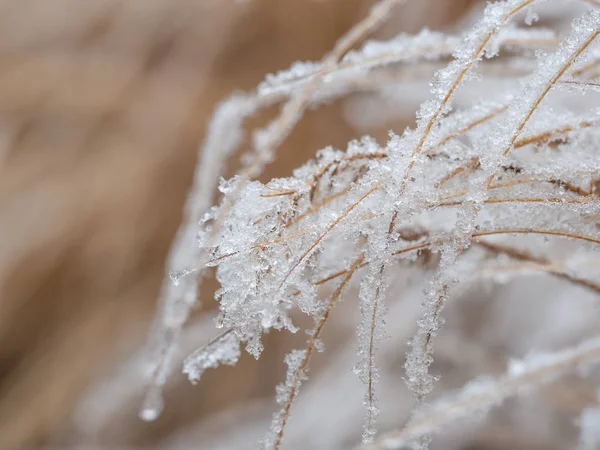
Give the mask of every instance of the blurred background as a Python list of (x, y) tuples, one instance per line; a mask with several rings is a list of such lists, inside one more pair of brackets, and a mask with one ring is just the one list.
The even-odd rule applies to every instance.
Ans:
[[(284, 376), (283, 355), (303, 336), (269, 335), (264, 357), (258, 362), (246, 356), (238, 366), (210, 372), (194, 387), (177, 371), (168, 384), (165, 413), (155, 422), (145, 423), (136, 418), (143, 387), (134, 366), (154, 315), (166, 254), (178, 225), (203, 134), (214, 104), (236, 90), (251, 90), (267, 73), (288, 67), (295, 60), (319, 60), (350, 26), (365, 15), (372, 2), (365, 0), (251, 0), (241, 3), (223, 0), (1, 0), (0, 5), (0, 449), (75, 448), (207, 448), (251, 448), (267, 428), (274, 405), (274, 387)], [(358, 426), (350, 429), (333, 410), (330, 423), (311, 421), (310, 399), (334, 378), (317, 379), (292, 416), (302, 427), (290, 423), (289, 446), (300, 448), (348, 448), (359, 441), (362, 387), (349, 371), (356, 351), (343, 346), (354, 334), (355, 304), (339, 315), (346, 318), (333, 325), (325, 341), (329, 351), (315, 359), (314, 373), (346, 356), (351, 364), (339, 364), (352, 378), (338, 386), (338, 396), (330, 399), (339, 408), (352, 401)], [(371, 127), (354, 127), (341, 100), (309, 112), (280, 149), (280, 156), (263, 177), (285, 176), (326, 144), (345, 149), (345, 142), (368, 132), (382, 140), (391, 126), (398, 131), (413, 123), (417, 99), (396, 121)], [(478, 2), (471, 0), (418, 0), (401, 7), (377, 35), (389, 37), (400, 31), (416, 32), (426, 25), (434, 29), (452, 29)], [(201, 295), (203, 302), (183, 339), (183, 355), (212, 337), (211, 311), (215, 306), (208, 283)], [(469, 448), (526, 448), (522, 441), (512, 441), (501, 429), (494, 429), (496, 445)], [(304, 434), (308, 428), (331, 436), (329, 441), (309, 441)], [(391, 363), (401, 385), (402, 352), (398, 351)], [(258, 122), (277, 113), (275, 108), (258, 117)], [(391, 414), (383, 426), (399, 425)], [(553, 448), (543, 443), (529, 448)]]

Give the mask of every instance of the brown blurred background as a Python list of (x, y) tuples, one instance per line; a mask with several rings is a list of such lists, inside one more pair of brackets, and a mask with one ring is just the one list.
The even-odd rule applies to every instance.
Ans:
[[(142, 423), (137, 418), (138, 395), (88, 433), (78, 425), (78, 407), (91, 386), (114, 374), (114, 369), (134, 355), (143, 343), (155, 309), (166, 253), (176, 230), (205, 126), (215, 103), (236, 89), (251, 90), (266, 74), (286, 67), (296, 60), (320, 59), (342, 33), (365, 14), (371, 2), (364, 0), (252, 0), (242, 3), (226, 0), (2, 0), (0, 8), (0, 449), (21, 449), (55, 445), (74, 449), (90, 444), (155, 448), (165, 437), (211, 413), (252, 397), (271, 396), (284, 370), (280, 361), (288, 346), (274, 338), (260, 364), (245, 358), (239, 367), (208, 374), (198, 386), (191, 386), (178, 373), (168, 393), (166, 414), (153, 424)], [(324, 145), (341, 147), (358, 133), (342, 119), (339, 102), (308, 113), (283, 146), (279, 158), (264, 176), (285, 175)], [(418, 31), (425, 23), (436, 29), (453, 23), (473, 2), (466, 0), (418, 0), (400, 9), (382, 31), (387, 36), (399, 31)], [(207, 294), (204, 308), (215, 308)]]

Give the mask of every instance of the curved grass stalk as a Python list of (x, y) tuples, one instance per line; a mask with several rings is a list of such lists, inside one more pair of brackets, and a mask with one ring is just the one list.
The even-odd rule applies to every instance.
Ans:
[[(513, 133), (508, 143), (502, 151), (502, 156), (504, 159), (514, 146), (517, 139), (533, 114), (552, 87), (554, 86), (577, 59), (589, 46), (597, 37), (600, 33), (600, 28), (596, 28), (579, 46), (569, 57), (567, 60), (559, 69), (537, 96), (523, 118), (520, 121)], [(491, 186), (496, 175), (497, 171), (489, 176), (487, 183), (487, 189)]]
[[(593, 193), (591, 190), (585, 190), (567, 182), (554, 178), (550, 179), (538, 177), (526, 177), (515, 179), (498, 181), (490, 187), (490, 190), (499, 189), (516, 185), (539, 182), (540, 183), (549, 183), (561, 186), (567, 190), (582, 196), (587, 196)], [(446, 200), (462, 196), (467, 194), (468, 190), (461, 190), (441, 197), (442, 200)], [(580, 175), (593, 175), (599, 172), (596, 170), (591, 171), (583, 171), (576, 174)]]
[[(446, 41), (441, 40), (437, 45), (421, 45), (417, 39), (411, 47), (408, 54), (404, 49), (397, 51), (392, 51), (381, 53), (375, 56), (362, 56), (359, 51), (357, 56), (350, 59), (345, 58), (335, 67), (328, 69), (321, 68), (321, 70), (298, 76), (274, 85), (267, 85), (264, 89), (259, 88), (259, 92), (264, 91), (261, 95), (267, 97), (284, 96), (305, 84), (309, 83), (311, 78), (318, 73), (323, 77), (330, 79), (339, 74), (350, 76), (350, 80), (355, 78), (351, 75), (361, 76), (359, 70), (364, 70), (401, 63), (409, 59), (430, 60), (450, 56), (460, 42), (459, 36), (448, 35), (450, 36), (442, 36)], [(559, 41), (554, 37), (542, 37), (538, 36), (530, 37), (525, 36), (520, 38), (508, 38), (499, 43), (501, 47), (512, 47), (519, 46), (525, 49), (546, 45), (554, 45)]]
[[(483, 201), (485, 204), (506, 203), (549, 203), (572, 204), (586, 204), (595, 203), (595, 201), (585, 197), (581, 198), (549, 197), (509, 197), (507, 198), (489, 198)], [(441, 202), (438, 206), (457, 206), (462, 204), (462, 201)]]
[[(586, 279), (574, 276), (564, 270), (564, 264), (549, 261), (546, 258), (533, 256), (529, 252), (500, 244), (492, 243), (478, 239), (477, 245), (495, 253), (504, 253), (512, 258), (520, 261), (524, 261), (533, 266), (534, 264), (540, 270), (547, 272), (550, 274), (591, 290), (600, 295), (600, 285)], [(513, 269), (517, 267), (513, 265)]]
[(491, 39), (497, 32), (500, 26), (503, 25), (515, 15), (526, 7), (534, 3), (537, 0), (524, 0), (519, 3), (502, 17), (501, 23), (498, 27), (491, 30), (486, 34), (471, 56), (466, 62), (459, 72), (427, 123), (423, 132), (416, 146), (412, 151), (408, 165), (402, 180), (403, 186), (407, 182), (410, 172), (416, 161), (416, 157), (420, 154), (427, 139), (433, 127), (438, 121), (447, 105), (448, 105), (454, 93), (467, 73), (471, 68), (481, 57), (486, 46)]
[[(526, 228), (511, 228), (509, 229), (487, 230), (474, 232), (472, 239), (473, 243), (478, 244), (477, 238), (494, 235), (515, 234), (524, 234), (547, 235), (558, 236), (600, 244), (600, 238), (588, 235), (561, 230)], [(420, 243), (399, 249), (393, 252), (392, 255), (396, 256), (414, 251), (423, 250), (433, 245), (434, 241), (425, 241)], [(315, 285), (323, 284), (346, 274), (347, 270), (342, 270), (327, 276), (315, 282)], [(488, 246), (487, 242), (483, 245)], [(368, 264), (368, 261), (363, 264)]]
[(559, 230), (528, 228), (513, 228), (511, 229), (492, 230), (478, 231), (473, 234), (474, 238), (493, 235), (504, 234), (531, 234), (550, 235), (566, 237), (585, 241), (600, 244), (600, 238), (588, 235), (566, 231)]
[(535, 143), (543, 142), (556, 137), (556, 136), (577, 130), (591, 127), (598, 124), (598, 120), (591, 121), (585, 120), (576, 125), (567, 125), (534, 135), (515, 140), (514, 147), (516, 149)]
[[(596, 203), (595, 199), (585, 198), (551, 197), (508, 197), (504, 198), (488, 198), (482, 202), (486, 204), (507, 203), (540, 203), (577, 204), (591, 204)], [(305, 230), (300, 230), (290, 235), (282, 236), (270, 241), (264, 241), (253, 245), (247, 250), (258, 249), (265, 249), (272, 245), (285, 242), (295, 238), (304, 236), (309, 232)], [(429, 207), (448, 207), (461, 205), (464, 201), (459, 200), (455, 201), (442, 201), (441, 203), (433, 202)], [(237, 250), (217, 257), (206, 262), (212, 265), (222, 260), (237, 255), (244, 250)], [(350, 189), (346, 189), (325, 199), (318, 205), (320, 207), (334, 200), (347, 192)], [(537, 181), (555, 182), (553, 180), (531, 179), (523, 179), (519, 180), (511, 180), (516, 182), (508, 185)], [(467, 193), (467, 191), (459, 191), (443, 197), (444, 200), (458, 197)], [(294, 223), (296, 223), (310, 213), (314, 212), (318, 209), (316, 205), (315, 208), (298, 217)], [(588, 196), (591, 194), (578, 188), (577, 193), (581, 193), (582, 196)], [(507, 186), (501, 185), (492, 186), (492, 190)], [(376, 216), (368, 216), (369, 220)]]
[[(368, 326), (369, 336), (368, 341), (366, 377), (367, 384), (366, 405), (367, 412), (363, 428), (363, 443), (371, 442), (374, 439), (376, 432), (375, 426), (378, 415), (378, 411), (375, 402), (375, 380), (374, 376), (375, 364), (375, 346), (376, 332), (378, 324), (378, 318), (380, 314), (380, 305), (385, 287), (384, 282), (384, 274), (389, 257), (378, 257), (377, 260), (379, 267), (377, 271), (373, 300), (370, 306), (369, 292), (363, 297), (361, 285), (361, 310), (371, 307), (371, 311), (370, 317), (366, 317), (369, 311), (362, 311), (364, 321), (369, 320)], [(389, 253), (388, 249), (392, 242), (391, 236), (395, 229), (396, 222), (399, 212), (395, 211), (392, 216), (388, 227), (384, 253)], [(359, 354), (366, 350), (361, 348), (361, 331), (358, 335), (359, 347)], [(376, 261), (370, 261), (371, 265)], [(359, 330), (364, 326), (361, 324)]]
[(436, 144), (427, 150), (427, 153), (443, 145), (452, 139), (460, 136), (469, 131), (473, 129), (477, 126), (493, 118), (506, 111), (509, 105), (502, 105), (490, 112), (478, 118), (461, 128), (460, 128), (454, 132), (449, 134), (436, 143)]
[(255, 162), (251, 163), (248, 170), (250, 176), (257, 176), (255, 169), (271, 160), (274, 149), (278, 147), (288, 135), (291, 130), (300, 119), (308, 106), (313, 95), (320, 87), (327, 72), (335, 69), (338, 65), (341, 58), (358, 42), (382, 24), (388, 17), (393, 7), (406, 0), (383, 0), (372, 8), (367, 16), (353, 27), (337, 41), (332, 51), (322, 60), (322, 67), (317, 74), (313, 75), (307, 84), (285, 104), (278, 118), (264, 129), (256, 133), (256, 142), (261, 142), (256, 149)]
[(330, 224), (324, 232), (320, 234), (317, 238), (292, 266), (279, 285), (279, 290), (283, 286), (291, 274), (331, 231), (338, 224), (345, 218), (365, 199), (381, 187), (378, 183), (361, 196), (358, 200), (354, 202), (340, 215)]
[(502, 181), (492, 185), (489, 189), (495, 189), (499, 188), (512, 186), (520, 184), (535, 182), (540, 182), (553, 184), (564, 188), (564, 189), (581, 196), (588, 196), (592, 194), (592, 191), (583, 189), (569, 182), (566, 182), (559, 179), (547, 179), (531, 177), (526, 178), (511, 180)]
[(312, 355), (320, 338), (323, 329), (330, 315), (333, 308), (338, 301), (344, 288), (350, 280), (354, 273), (361, 265), (364, 259), (364, 254), (361, 254), (346, 272), (344, 277), (331, 297), (309, 340), (303, 357), (297, 369), (291, 375), (291, 380), (286, 384), (289, 389), (287, 397), (279, 414), (274, 417), (272, 428), (275, 432), (274, 440), (270, 446), (273, 450), (278, 450), (282, 441), (285, 427), (289, 418), (291, 407), (294, 400), (298, 393), (298, 389), (307, 370)]
[(541, 355), (530, 357), (523, 361), (513, 370), (509, 370), (505, 375), (486, 381), (480, 381), (476, 380), (466, 385), (454, 394), (442, 398), (423, 409), (415, 420), (402, 430), (391, 432), (383, 436), (373, 444), (360, 447), (364, 450), (391, 449), (399, 449), (423, 436), (437, 431), (454, 421), (471, 416), (476, 412), (485, 412), (500, 404), (506, 399), (520, 393), (525, 389), (533, 389), (552, 382), (563, 375), (576, 369), (581, 366), (589, 366), (600, 362), (600, 337), (594, 337), (583, 342), (574, 348)]
[(203, 214), (208, 210), (212, 203), (218, 179), (223, 170), (228, 157), (236, 150), (242, 140), (241, 123), (248, 116), (253, 114), (258, 107), (255, 98), (242, 95), (234, 95), (218, 106), (211, 121), (205, 141), (199, 148), (198, 163), (194, 179), (187, 198), (182, 221), (169, 252), (165, 275), (159, 296), (159, 311), (150, 335), (149, 350), (152, 368), (140, 415), (145, 420), (154, 420), (163, 409), (162, 390), (171, 367), (171, 358), (174, 352), (182, 329), (196, 300), (199, 282), (185, 277), (204, 267), (206, 253), (197, 249), (196, 242), (197, 227)]
[[(574, 277), (566, 271), (566, 268), (564, 264), (560, 262), (538, 262), (533, 261), (516, 264), (496, 265), (492, 265), (489, 267), (481, 267), (476, 269), (477, 272), (481, 272), (490, 271), (495, 274), (498, 272), (520, 272), (524, 270), (531, 270), (539, 272), (544, 272), (569, 281), (587, 288), (594, 291), (596, 294), (600, 294), (600, 285), (597, 284), (582, 278)], [(594, 262), (598, 265), (598, 260)]]

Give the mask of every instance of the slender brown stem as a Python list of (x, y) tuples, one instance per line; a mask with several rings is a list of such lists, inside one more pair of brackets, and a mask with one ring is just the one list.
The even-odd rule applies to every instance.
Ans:
[[(552, 78), (535, 100), (523, 119), (520, 122), (517, 128), (511, 137), (510, 141), (502, 152), (502, 156), (505, 157), (513, 147), (518, 137), (534, 112), (550, 90), (556, 83), (572, 65), (583, 52), (596, 38), (600, 33), (600, 29), (596, 29), (579, 47), (569, 58)], [(488, 177), (487, 185), (488, 189), (491, 186), (496, 175), (496, 171)]]
[[(421, 137), (412, 153), (406, 170), (403, 179), (403, 185), (407, 182), (410, 172), (416, 161), (416, 156), (422, 151), (424, 144), (432, 129), (456, 90), (466, 74), (477, 60), (479, 59), (485, 47), (496, 32), (498, 32), (496, 27), (487, 34), (473, 53), (469, 61), (463, 67), (451, 85), (450, 88), (429, 120)], [(517, 13), (536, 0), (525, 0), (510, 11), (506, 13), (502, 19), (503, 23), (508, 20)]]
[(298, 266), (328, 234), (338, 223), (351, 213), (353, 209), (357, 207), (360, 203), (374, 192), (380, 188), (380, 184), (376, 184), (361, 196), (358, 200), (354, 202), (340, 215), (330, 224), (327, 228), (311, 245), (300, 257), (295, 263), (280, 283), (279, 288), (283, 286), (289, 277)]
[(335, 161), (331, 161), (324, 165), (319, 170), (308, 183), (310, 188), (309, 194), (309, 198), (312, 200), (317, 187), (320, 180), (329, 169), (334, 166), (338, 167), (342, 162), (348, 162), (365, 159), (376, 159), (387, 158), (388, 154), (381, 152), (376, 153), (344, 155), (341, 159)]
[[(554, 197), (511, 197), (509, 198), (489, 198), (484, 200), (484, 203), (488, 204), (501, 203), (573, 203), (584, 204), (593, 202), (587, 198), (576, 198)], [(462, 204), (462, 201), (452, 201), (440, 203), (439, 206), (456, 206)]]
[(294, 190), (285, 190), (283, 191), (279, 191), (270, 193), (262, 194), (261, 193), (261, 197), (267, 198), (272, 197), (283, 196), (292, 195), (296, 193), (296, 191)]
[[(526, 234), (549, 235), (559, 236), (581, 240), (598, 244), (600, 244), (600, 238), (582, 234), (559, 230), (544, 229), (524, 228), (513, 228), (511, 229), (487, 230), (473, 233), (472, 239), (475, 240), (479, 237), (494, 235), (509, 234)], [(402, 254), (425, 249), (434, 244), (432, 241), (426, 241), (407, 247), (399, 249), (392, 253), (395, 256)], [(348, 271), (344, 270), (335, 273), (315, 282), (314, 285), (319, 285), (344, 275)], [(368, 264), (368, 262), (363, 264)]]
[(497, 116), (506, 110), (508, 107), (507, 105), (503, 105), (490, 112), (474, 120), (468, 124), (454, 132), (449, 134), (443, 138), (441, 140), (428, 150), (429, 151), (441, 146), (450, 140), (457, 137), (462, 135), (467, 132), (479, 125)]
[(558, 135), (562, 134), (579, 129), (587, 128), (597, 124), (597, 121), (583, 121), (576, 125), (568, 125), (561, 127), (549, 130), (535, 135), (529, 136), (516, 140), (514, 144), (514, 148), (517, 149), (534, 143), (546, 141)]
[(383, 436), (375, 443), (361, 447), (367, 450), (398, 448), (389, 444), (414, 440), (452, 421), (481, 409), (490, 407), (501, 399), (520, 393), (524, 387), (535, 386), (552, 381), (556, 378), (586, 363), (596, 362), (600, 357), (600, 343), (597, 339), (585, 343), (569, 352), (560, 352), (546, 362), (516, 375), (506, 375), (498, 378), (493, 382), (488, 382), (488, 387), (483, 391), (472, 391), (455, 397), (452, 401), (444, 400), (439, 404), (433, 403), (428, 413), (424, 414), (422, 418), (414, 421), (403, 429), (391, 432)]
[(500, 244), (492, 243), (482, 240), (476, 240), (479, 246), (495, 253), (503, 253), (514, 259), (531, 262), (541, 265), (547, 266), (547, 271), (556, 277), (564, 279), (594, 291), (596, 293), (600, 294), (600, 285), (597, 284), (585, 279), (573, 276), (563, 271), (557, 270), (553, 267), (551, 262), (547, 258), (533, 256), (527, 251)]
[(600, 86), (599, 82), (586, 81), (572, 80), (565, 80), (560, 82), (562, 83), (560, 84), (570, 84), (584, 86), (593, 86), (597, 87)]
[[(371, 317), (369, 343), (368, 368), (368, 379), (367, 394), (369, 406), (369, 416), (370, 418), (374, 407), (374, 387), (373, 372), (375, 360), (374, 349), (375, 334), (377, 323), (377, 318), (385, 269), (385, 262), (380, 265), (378, 273), (378, 277), (372, 311)], [(394, 231), (396, 222), (399, 213), (396, 209), (392, 215), (392, 217), (388, 229), (388, 236), (386, 250), (389, 245), (391, 240), (391, 236)]]
[(434, 188), (438, 188), (452, 179), (461, 173), (466, 171), (470, 169), (476, 169), (479, 165), (479, 157), (473, 157), (463, 165), (458, 167), (442, 178), (434, 184)]
[(345, 277), (340, 283), (327, 305), (324, 312), (308, 342), (304, 357), (294, 374), (289, 393), (282, 410), (281, 417), (281, 425), (275, 437), (275, 441), (273, 445), (273, 450), (279, 449), (292, 404), (298, 392), (298, 385), (309, 364), (311, 356), (316, 346), (322, 331), (328, 319), (333, 308), (339, 299), (344, 288), (350, 280), (352, 276), (361, 265), (364, 259), (364, 254), (361, 254), (353, 263), (349, 269), (345, 273)]

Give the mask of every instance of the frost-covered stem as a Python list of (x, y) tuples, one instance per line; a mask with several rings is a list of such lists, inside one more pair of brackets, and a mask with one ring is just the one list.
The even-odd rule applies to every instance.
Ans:
[[(151, 333), (149, 342), (151, 371), (148, 389), (140, 414), (144, 420), (153, 420), (160, 414), (162, 407), (162, 388), (171, 369), (171, 359), (178, 341), (181, 330), (188, 318), (191, 307), (196, 301), (198, 286), (204, 266), (205, 252), (198, 248), (197, 237), (201, 217), (211, 206), (219, 177), (222, 173), (228, 157), (237, 149), (243, 138), (242, 125), (243, 120), (260, 106), (254, 97), (241, 94), (234, 94), (218, 106), (210, 123), (204, 143), (199, 148), (197, 165), (192, 185), (188, 194), (181, 224), (171, 247), (166, 266), (166, 271), (159, 299), (159, 310)], [(188, 276), (197, 271), (196, 276)]]
[(211, 339), (207, 344), (191, 353), (184, 361), (183, 368), (183, 373), (188, 375), (189, 380), (195, 385), (206, 370), (210, 368), (216, 368), (221, 365), (233, 365), (237, 363), (240, 357), (240, 342), (235, 334), (234, 330), (230, 328)]
[[(549, 203), (572, 204), (591, 204), (596, 203), (595, 200), (582, 197), (576, 198), (554, 197), (508, 197), (506, 198), (489, 198), (483, 201), (485, 204), (506, 203)], [(456, 206), (460, 205), (464, 202), (460, 200), (458, 201), (453, 201), (443, 202), (437, 205), (441, 207), (446, 206)]]
[(405, 2), (407, 0), (382, 0), (372, 7), (367, 17), (355, 25), (343, 36), (337, 41), (331, 53), (327, 58), (331, 60), (335, 65), (354, 45), (379, 27), (389, 16), (392, 10), (397, 4)]
[(568, 84), (582, 86), (589, 86), (600, 87), (600, 83), (598, 82), (587, 81), (569, 80), (565, 80), (560, 82), (562, 83), (560, 84)]
[[(472, 238), (494, 235), (507, 234), (529, 234), (550, 235), (566, 237), (585, 241), (600, 244), (600, 238), (592, 236), (567, 231), (547, 229), (525, 228), (510, 228), (508, 229), (502, 229), (478, 231), (472, 234)], [(394, 254), (399, 254), (408, 251), (418, 250), (432, 245), (432, 242), (427, 242), (396, 251)]]
[[(276, 98), (283, 98), (291, 95), (299, 87), (309, 82), (317, 72), (323, 77), (327, 77), (329, 83), (336, 81), (344, 82), (350, 84), (362, 78), (367, 70), (405, 62), (411, 62), (418, 63), (440, 59), (451, 54), (456, 48), (461, 39), (457, 36), (451, 35), (440, 35), (434, 43), (427, 41), (423, 44), (421, 35), (411, 35), (398, 42), (401, 46), (397, 49), (393, 47), (398, 37), (388, 41), (376, 42), (379, 44), (388, 45), (389, 51), (378, 53), (374, 56), (365, 56), (366, 48), (346, 55), (338, 65), (327, 70), (321, 68), (294, 76), (294, 67), (280, 73), (277, 75), (286, 74), (291, 78), (284, 81), (271, 83), (267, 81), (258, 86), (258, 90), (262, 96)], [(530, 48), (534, 45), (553, 44), (557, 43), (557, 38), (553, 36), (542, 37), (538, 35), (502, 39), (499, 46), (519, 46), (525, 49)], [(315, 66), (319, 63), (311, 63)]]
[(325, 231), (318, 236), (309, 247), (292, 266), (278, 287), (281, 288), (294, 271), (311, 253), (328, 234), (336, 226), (345, 218), (364, 200), (381, 187), (381, 185), (377, 184), (372, 187), (354, 202), (349, 205), (342, 214), (336, 217), (325, 230)]
[[(576, 49), (569, 57), (550, 80), (533, 101), (525, 116), (523, 117), (514, 131), (509, 142), (502, 151), (502, 157), (505, 157), (511, 150), (514, 146), (517, 139), (534, 112), (550, 90), (585, 50), (597, 37), (600, 33), (600, 28), (597, 27)], [(489, 189), (492, 184), (497, 172), (496, 171), (490, 175), (487, 182), (487, 188)]]
[(557, 270), (555, 265), (545, 258), (535, 256), (526, 251), (500, 244), (492, 243), (482, 240), (477, 240), (476, 243), (479, 246), (495, 253), (502, 253), (507, 255), (516, 260), (532, 262), (539, 265), (544, 265), (544, 270), (548, 271), (550, 274), (568, 281), (577, 284), (593, 291), (597, 294), (600, 294), (600, 285), (583, 278), (576, 277), (567, 272), (561, 270)]
[[(408, 180), (410, 171), (416, 162), (417, 157), (421, 152), (428, 137), (433, 127), (438, 121), (441, 116), (448, 105), (453, 95), (467, 73), (481, 58), (487, 44), (500, 28), (516, 14), (524, 8), (538, 0), (524, 0), (519, 2), (503, 15), (500, 21), (493, 23), (491, 30), (484, 35), (483, 38), (470, 56), (464, 62), (446, 92), (437, 103), (433, 112), (425, 125), (420, 138), (416, 146), (413, 150), (402, 180), (403, 186)], [(450, 66), (448, 70), (453, 70)], [(495, 7), (495, 4), (489, 7)]]
[[(367, 391), (365, 402), (367, 412), (363, 428), (364, 429), (362, 437), (363, 443), (371, 442), (374, 438), (376, 433), (375, 425), (379, 412), (376, 404), (375, 391), (375, 385), (377, 380), (375, 359), (376, 339), (383, 338), (383, 331), (385, 309), (382, 304), (385, 288), (385, 270), (391, 257), (389, 248), (392, 243), (392, 236), (399, 213), (396, 209), (392, 215), (384, 241), (377, 250), (377, 257), (369, 263), (372, 265), (379, 264), (376, 270), (374, 286), (371, 282), (372, 274), (367, 275), (362, 282), (360, 296), (362, 318), (357, 337), (359, 344), (359, 356), (366, 356), (366, 368), (361, 360), (355, 370), (367, 384)], [(366, 340), (368, 344), (364, 345)]]
[[(564, 262), (557, 261), (537, 262), (533, 256), (531, 262), (517, 264), (493, 265), (490, 267), (482, 267), (476, 271), (483, 271), (488, 270), (495, 274), (502, 272), (519, 272), (525, 270), (543, 272), (568, 281), (590, 290), (596, 294), (600, 294), (600, 285), (592, 282), (586, 279), (578, 278), (570, 274), (567, 267)], [(597, 265), (600, 261), (596, 260), (586, 261), (590, 265), (594, 264)]]
[(452, 139), (458, 137), (471, 130), (477, 126), (493, 118), (507, 110), (508, 105), (502, 105), (490, 112), (474, 120), (468, 124), (461, 128), (449, 134), (443, 138), (427, 151), (430, 151), (443, 145)]
[[(426, 396), (433, 388), (433, 384), (437, 378), (429, 374), (429, 367), (433, 361), (433, 352), (432, 341), (443, 325), (443, 321), (440, 316), (446, 302), (451, 281), (444, 278), (440, 268), (437, 273), (430, 281), (431, 287), (430, 292), (425, 292), (426, 297), (422, 305), (422, 317), (418, 322), (418, 328), (417, 332), (410, 342), (411, 348), (407, 355), (405, 364), (406, 376), (406, 382), (416, 399), (418, 408), (422, 405)], [(451, 255), (442, 253), (442, 259), (456, 259)]]
[(598, 124), (598, 121), (593, 121), (585, 120), (575, 125), (566, 125), (562, 127), (551, 129), (535, 135), (529, 136), (516, 140), (514, 144), (514, 148), (517, 149), (535, 143), (542, 142), (562, 134), (577, 130), (582, 129), (588, 128)]
[[(494, 190), (517, 185), (522, 184), (539, 182), (540, 183), (548, 183), (560, 186), (569, 191), (581, 196), (587, 196), (591, 194), (592, 190), (585, 190), (568, 182), (554, 178), (530, 177), (525, 177), (516, 179), (499, 181), (494, 184), (490, 187), (490, 190)], [(461, 190), (445, 195), (440, 199), (444, 201), (469, 194), (467, 190)], [(496, 200), (487, 198), (482, 202), (487, 203), (493, 202)], [(597, 173), (597, 171), (591, 171), (586, 174), (592, 174)], [(516, 201), (515, 199), (510, 201)]]
[(575, 70), (571, 73), (571, 76), (575, 77), (580, 76), (593, 69), (597, 68), (600, 64), (600, 58), (597, 58), (592, 61)]
[[(480, 231), (473, 233), (472, 240), (476, 240), (476, 238), (485, 236), (511, 234), (529, 234), (555, 236), (559, 236), (594, 243), (600, 245), (600, 238), (592, 236), (567, 231), (547, 229), (523, 228), (510, 228), (508, 229), (501, 229)], [(414, 251), (426, 249), (434, 245), (434, 241), (426, 241), (414, 245), (402, 248), (393, 252), (392, 255), (396, 256)], [(341, 270), (313, 283), (317, 285), (323, 284), (346, 274), (348, 270)], [(363, 266), (369, 264), (368, 261), (362, 264)]]
[(374, 435), (375, 418), (373, 412), (375, 407), (374, 390), (374, 379), (373, 374), (375, 363), (374, 347), (375, 335), (375, 331), (377, 324), (377, 317), (384, 275), (385, 268), (385, 264), (381, 264), (379, 271), (378, 285), (376, 289), (375, 296), (371, 318), (371, 323), (369, 341), (368, 370), (368, 407), (367, 422), (365, 425), (365, 431), (370, 434), (371, 429)]
[(275, 433), (273, 438), (267, 437), (265, 443), (265, 447), (269, 447), (275, 450), (279, 449), (282, 441), (285, 427), (290, 414), (290, 410), (293, 402), (298, 392), (301, 382), (305, 375), (312, 355), (319, 341), (321, 333), (328, 319), (333, 308), (339, 299), (343, 290), (355, 272), (361, 265), (364, 259), (364, 254), (361, 254), (346, 272), (345, 276), (330, 299), (309, 340), (304, 355), (299, 364), (291, 374), (288, 374), (288, 381), (285, 386), (288, 388), (287, 397), (284, 402), (282, 409), (274, 416), (271, 428), (271, 433)]
[(391, 432), (383, 436), (372, 445), (363, 446), (363, 450), (388, 449), (399, 449), (422, 436), (438, 431), (454, 421), (487, 412), (493, 407), (502, 403), (506, 398), (519, 394), (525, 390), (538, 387), (554, 381), (565, 374), (580, 367), (595, 364), (600, 360), (600, 337), (594, 337), (573, 348), (552, 353), (532, 356), (520, 362), (511, 364), (509, 371), (503, 376), (493, 379), (475, 380), (469, 383), (461, 390), (452, 395), (443, 397), (420, 412), (418, 417), (407, 427), (402, 430)]
[(382, 24), (387, 18), (393, 7), (406, 0), (383, 0), (371, 8), (367, 16), (355, 25), (337, 41), (332, 51), (323, 59), (321, 68), (300, 91), (295, 93), (289, 101), (285, 104), (279, 117), (262, 130), (255, 133), (255, 151), (254, 158), (248, 168), (248, 175), (254, 177), (261, 172), (264, 165), (272, 159), (274, 151), (284, 140), (292, 129), (300, 119), (309, 104), (314, 93), (319, 89), (323, 82), (323, 76), (335, 69), (343, 55), (363, 38)]

